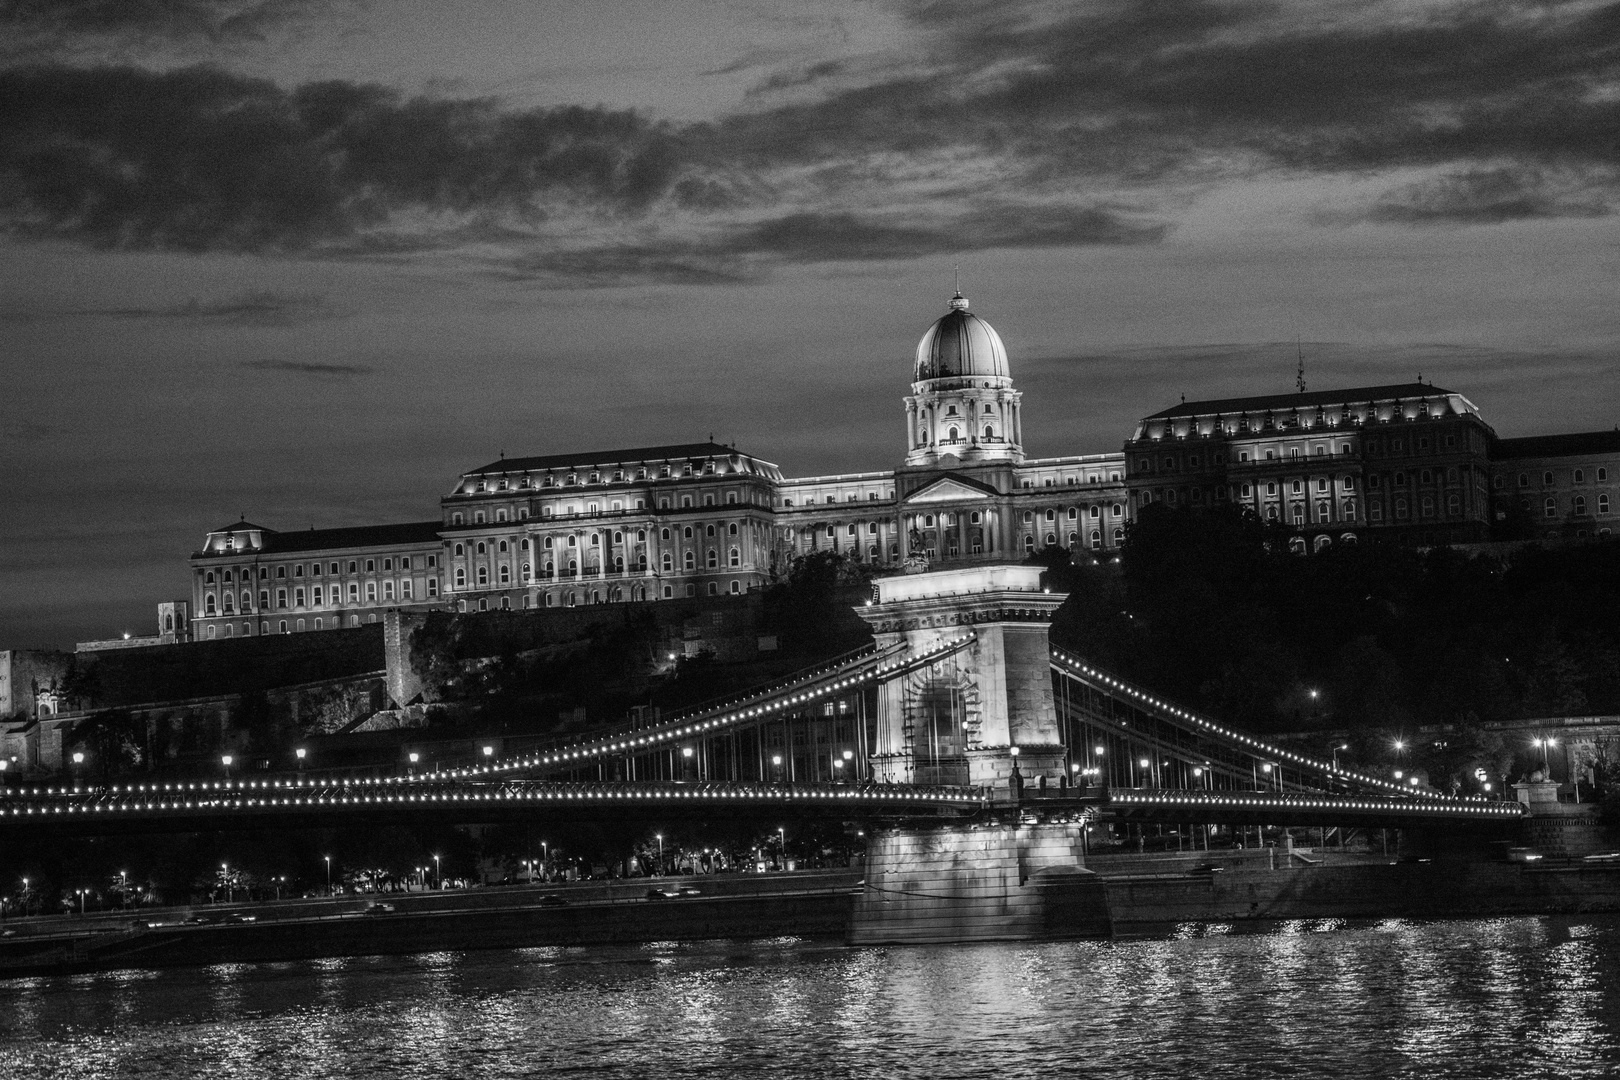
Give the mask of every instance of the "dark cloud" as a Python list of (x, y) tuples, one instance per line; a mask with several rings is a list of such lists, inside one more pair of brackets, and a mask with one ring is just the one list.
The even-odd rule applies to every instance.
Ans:
[(323, 296), (315, 294), (293, 294), (270, 291), (256, 291), (216, 300), (191, 299), (177, 304), (150, 306), (128, 306), (29, 312), (24, 311), (0, 312), (0, 323), (30, 323), (62, 320), (103, 319), (152, 322), (213, 323), (237, 326), (290, 326), (343, 317), (345, 313), (332, 307)]
[(1609, 213), (1612, 192), (1601, 192), (1589, 183), (1576, 190), (1544, 170), (1524, 168), (1501, 168), (1493, 169), (1473, 169), (1402, 187), (1383, 195), (1365, 215), (1371, 220), (1418, 224), (1486, 224), (1525, 219), (1563, 217), (1596, 217)]
[(664, 244), (606, 245), (583, 249), (533, 252), (494, 262), (485, 268), (492, 275), (510, 280), (539, 282), (554, 288), (598, 288), (650, 282), (683, 285), (727, 285), (751, 283), (760, 279), (762, 272), (734, 255), (677, 241)]
[[(1365, 216), (1398, 224), (1491, 222), (1609, 212), (1620, 166), (1620, 3), (1512, 6), (1494, 2), (1402, 10), (1347, 4), (1312, 14), (1257, 0), (1120, 0), (1077, 8), (991, 3), (916, 8), (918, 48), (886, 69), (832, 61), (766, 75), (750, 110), (706, 124), (664, 124), (633, 111), (581, 107), (511, 108), (493, 99), (412, 98), (378, 86), (333, 80), (289, 89), (204, 66), (167, 71), (59, 65), (0, 70), (0, 227), (19, 237), (60, 238), (108, 248), (246, 251), (309, 257), (402, 259), (449, 252), (494, 272), (561, 285), (751, 282), (775, 263), (884, 259), (980, 249), (1154, 242), (1166, 234), (1175, 204), (1201, 183), (1270, 172), (1297, 175), (1427, 171), (1442, 177), (1390, 191)], [(83, 23), (168, 12), (256, 12), (261, 5), (149, 0), (124, 17), (108, 14), (116, 5), (10, 5), (13, 17), (50, 10)]]
[(329, 5), (311, 0), (0, 0), (0, 25), (15, 33), (63, 37), (122, 37), (215, 42), (259, 39), (272, 29), (306, 16), (311, 10)]
[(814, 164), (858, 154), (974, 152), (998, 158), (1018, 179), (1062, 186), (1101, 179), (1124, 184), (1212, 178), (1271, 170), (1325, 172), (1498, 162), (1608, 171), (1620, 156), (1620, 5), (1474, 3), (1396, 14), (1370, 5), (1346, 5), (1305, 21), (1283, 4), (1175, 1), (1090, 5), (1044, 20), (1030, 6), (1010, 4), (925, 9), (917, 18), (934, 32), (935, 52), (899, 76), (832, 93), (820, 100), (732, 118), (716, 128), (716, 137), (743, 161)]
[(336, 377), (374, 374), (376, 369), (366, 365), (283, 360), (243, 361), (240, 366), (257, 370), (317, 377)]
[(779, 256), (794, 262), (909, 258), (930, 254), (997, 247), (1021, 248), (1105, 244), (1151, 243), (1163, 238), (1167, 227), (1158, 223), (1136, 223), (1105, 209), (1065, 207), (1027, 207), (1003, 205), (981, 211), (904, 225), (847, 213), (797, 213), (743, 228), (724, 245), (736, 253), (759, 253)]
[(311, 84), (292, 91), (204, 66), (159, 74), (126, 67), (84, 70), (57, 66), (0, 72), (0, 209), (14, 235), (74, 239), (106, 247), (305, 252), (344, 242), (412, 213), (541, 221), (550, 207), (577, 201), (600, 213), (639, 213), (665, 192), (676, 176), (676, 160), (666, 128), (629, 112), (571, 107), (506, 112), (491, 102), (408, 99), (383, 88), (339, 82)]

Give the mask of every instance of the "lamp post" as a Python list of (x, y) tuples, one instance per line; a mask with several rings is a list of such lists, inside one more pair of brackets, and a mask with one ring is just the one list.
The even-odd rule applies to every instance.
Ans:
[(849, 764), (850, 772), (846, 774), (846, 778), (853, 783), (854, 775), (854, 768), (853, 764), (854, 752), (852, 749), (845, 749), (842, 753), (843, 761)]
[(222, 876), (227, 887), (227, 904), (233, 902), (233, 895), (232, 883), (227, 863), (222, 863)]
[(654, 834), (657, 841), (659, 854), (658, 863), (658, 876), (663, 876), (664, 872), (664, 861), (663, 838), (662, 834)]
[(331, 869), (331, 857), (328, 855), (323, 857), (325, 863), (326, 873), (326, 885), (328, 899), (332, 894)]
[(787, 869), (785, 854), (785, 828), (779, 827), (778, 831), (779, 837), (779, 860), (783, 871)]
[(542, 876), (544, 879), (549, 872), (549, 852), (548, 843), (542, 839), (543, 858), (542, 863)]
[(1332, 765), (1334, 772), (1339, 772), (1339, 765), (1337, 755), (1340, 751), (1349, 750), (1349, 744), (1340, 744), (1333, 747), (1331, 756), (1332, 758)]
[(225, 777), (228, 784), (230, 778), (230, 770), (234, 759), (232, 754), (222, 754), (221, 759)]
[(408, 774), (414, 774), (414, 768), (420, 759), (420, 754), (416, 751), (410, 751), (408, 757), (410, 765), (408, 769)]
[(782, 755), (778, 754), (773, 754), (771, 760), (773, 768), (773, 781), (779, 782), (783, 760)]
[(435, 889), (442, 892), (442, 868), (439, 854), (433, 855), (435, 874)]

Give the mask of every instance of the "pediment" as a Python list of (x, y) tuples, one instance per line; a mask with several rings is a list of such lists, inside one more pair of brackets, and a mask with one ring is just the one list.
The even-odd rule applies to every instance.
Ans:
[(945, 476), (931, 482), (906, 496), (902, 501), (906, 505), (915, 504), (986, 500), (997, 497), (1000, 493), (989, 487), (963, 477)]

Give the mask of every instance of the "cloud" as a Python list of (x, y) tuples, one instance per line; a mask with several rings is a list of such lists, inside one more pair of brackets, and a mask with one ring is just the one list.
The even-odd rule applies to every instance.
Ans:
[(316, 9), (331, 5), (313, 0), (0, 0), (0, 25), (15, 33), (61, 38), (102, 37), (214, 42), (262, 39), (268, 31), (304, 17)]
[(29, 323), (73, 319), (102, 319), (145, 322), (208, 323), (238, 326), (291, 326), (344, 317), (345, 313), (331, 307), (324, 297), (316, 294), (293, 294), (270, 291), (256, 291), (225, 298), (205, 301), (193, 298), (181, 303), (155, 306), (128, 306), (33, 312), (0, 312), (0, 323)]
[(1594, 182), (1592, 173), (1580, 179), (1550, 175), (1547, 170), (1517, 167), (1471, 169), (1400, 187), (1381, 196), (1365, 215), (1369, 220), (1416, 224), (1490, 224), (1523, 219), (1602, 216), (1610, 212), (1614, 193), (1613, 174), (1605, 177), (1607, 192)]
[(265, 371), (317, 377), (338, 377), (374, 374), (376, 369), (366, 365), (283, 360), (242, 361), (240, 366), (251, 369)]
[[(515, 108), (493, 98), (410, 97), (380, 86), (337, 80), (288, 88), (203, 66), (156, 72), (133, 67), (47, 65), (0, 70), (0, 228), (19, 238), (56, 238), (105, 248), (234, 251), (301, 257), (417, 261), (435, 259), (557, 287), (755, 282), (779, 264), (888, 259), (984, 249), (1156, 243), (1208, 185), (1267, 174), (1298, 176), (1429, 175), (1388, 192), (1359, 216), (1400, 226), (1607, 214), (1620, 190), (1620, 4), (1393, 3), (1371, 0), (1324, 9), (1252, 0), (1120, 0), (1083, 6), (1007, 2), (926, 6), (912, 10), (912, 41), (887, 56), (764, 65), (746, 110), (705, 123), (667, 124), (635, 111), (578, 106)], [(156, 0), (128, 15), (107, 15), (114, 5), (14, 5), (91, 26), (103, 19), (259, 9), (251, 3)]]
[(72, 239), (102, 247), (307, 253), (392, 229), (421, 232), (493, 223), (530, 226), (571, 202), (608, 215), (644, 211), (675, 179), (675, 160), (666, 128), (629, 112), (573, 107), (507, 112), (488, 101), (410, 100), (384, 88), (341, 82), (308, 84), (293, 91), (203, 66), (156, 74), (129, 67), (81, 69), (56, 66), (0, 71), (0, 208), (13, 235)]

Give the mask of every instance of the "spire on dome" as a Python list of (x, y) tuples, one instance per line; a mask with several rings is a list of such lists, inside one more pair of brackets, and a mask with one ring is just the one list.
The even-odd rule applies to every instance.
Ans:
[(953, 310), (960, 311), (966, 311), (970, 302), (957, 291), (950, 300), (949, 305)]

